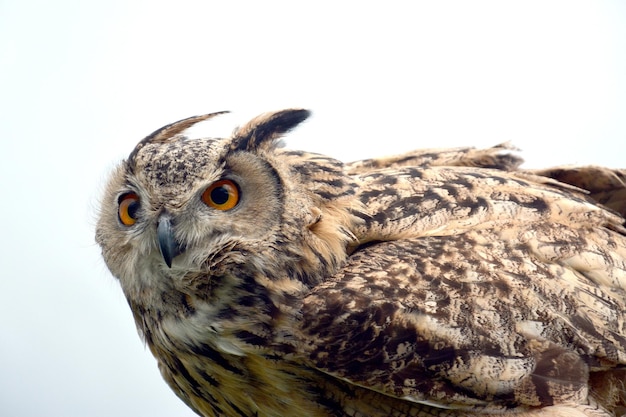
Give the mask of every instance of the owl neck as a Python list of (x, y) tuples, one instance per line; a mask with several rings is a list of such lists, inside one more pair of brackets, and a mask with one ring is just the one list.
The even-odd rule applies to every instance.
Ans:
[[(285, 352), (293, 351), (293, 341), (277, 328), (288, 318), (292, 319), (298, 314), (300, 301), (310, 287), (294, 276), (285, 275), (281, 277), (271, 276), (249, 268), (249, 265), (241, 265), (220, 276), (195, 273), (177, 280), (186, 283), (183, 289), (170, 286), (166, 289), (155, 286), (143, 289), (141, 297), (127, 297), (139, 331), (151, 349), (192, 353), (197, 350), (199, 341), (215, 350), (224, 354), (245, 356), (247, 352), (256, 351), (262, 346)], [(172, 277), (162, 277), (158, 280), (172, 283)]]

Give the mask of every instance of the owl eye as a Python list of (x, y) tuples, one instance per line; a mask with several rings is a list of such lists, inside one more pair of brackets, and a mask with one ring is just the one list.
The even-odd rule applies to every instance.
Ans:
[(119, 202), (118, 215), (120, 222), (126, 226), (131, 226), (135, 224), (137, 219), (137, 213), (140, 206), (140, 200), (138, 195), (134, 193), (130, 192), (123, 195), (119, 198)]
[(202, 201), (209, 206), (216, 209), (224, 211), (229, 210), (235, 207), (239, 200), (239, 190), (236, 184), (230, 180), (220, 180), (209, 186), (202, 194)]

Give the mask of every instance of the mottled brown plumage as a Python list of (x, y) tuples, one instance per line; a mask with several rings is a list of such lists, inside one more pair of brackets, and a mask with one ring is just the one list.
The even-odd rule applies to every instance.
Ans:
[(120, 282), (140, 332), (158, 362), (164, 378), (180, 398), (201, 416), (588, 416), (609, 416), (626, 414), (626, 248), (624, 171), (595, 167), (565, 167), (531, 171), (519, 169), (520, 161), (505, 144), (481, 151), (470, 148), (423, 150), (396, 156), (345, 164), (325, 156), (279, 148), (278, 138), (309, 116), (306, 110), (288, 110), (258, 116), (227, 139), (188, 139), (180, 135), (185, 128), (212, 115), (186, 119), (148, 135), (113, 173), (105, 192), (96, 237), (107, 265)]

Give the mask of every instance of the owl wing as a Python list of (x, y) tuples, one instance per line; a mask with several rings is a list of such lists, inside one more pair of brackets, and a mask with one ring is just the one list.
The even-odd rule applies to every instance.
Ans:
[(490, 412), (568, 402), (586, 402), (591, 374), (626, 366), (626, 239), (619, 225), (624, 220), (593, 204), (577, 193), (494, 171), (465, 168), (435, 168), (416, 171), (408, 168), (398, 171), (378, 171), (361, 177), (365, 188), (360, 197), (372, 212), (355, 234), (365, 243), (351, 255), (342, 271), (317, 287), (304, 299), (302, 327), (309, 363), (323, 372), (361, 387), (404, 400), (443, 407)]
[[(503, 143), (489, 148), (481, 149), (469, 147), (421, 149), (397, 155), (356, 161), (346, 164), (346, 171), (351, 175), (367, 174), (376, 169), (387, 168), (396, 169), (402, 167), (450, 166), (491, 168), (506, 171), (517, 171), (524, 160), (510, 152), (518, 150), (509, 143)], [(571, 185), (581, 190), (585, 190), (592, 199), (620, 213), (622, 217), (626, 217), (626, 170), (594, 166), (559, 166), (551, 168), (519, 171), (529, 173), (535, 176), (553, 179), (561, 183)]]
[(563, 262), (548, 263), (519, 244), (500, 242), (496, 231), (486, 230), (453, 236), (412, 239), (372, 244), (355, 252), (343, 270), (307, 297), (303, 310), (309, 357), (315, 367), (336, 377), (391, 396), (444, 407), (496, 411), (503, 408), (544, 405), (560, 402), (580, 402), (585, 400), (590, 372), (626, 364), (625, 309), (623, 290), (602, 287), (587, 276), (590, 272)]
[(346, 164), (346, 171), (352, 175), (368, 173), (375, 169), (409, 167), (422, 166), (459, 166), (493, 168), (507, 170), (514, 170), (523, 162), (521, 158), (509, 152), (517, 149), (509, 143), (504, 143), (485, 149), (478, 149), (471, 147), (445, 148), (421, 149), (401, 154), (384, 157), (356, 161)]

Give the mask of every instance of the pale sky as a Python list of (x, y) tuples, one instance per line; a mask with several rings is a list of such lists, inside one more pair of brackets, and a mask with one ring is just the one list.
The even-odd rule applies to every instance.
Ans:
[(197, 127), (190, 135), (222, 136), (257, 113), (289, 107), (309, 107), (315, 115), (288, 138), (286, 145), (351, 160), (423, 147), (489, 146), (509, 140), (521, 149), (529, 167), (574, 163), (626, 167), (626, 2), (622, 1), (315, 1), (158, 1), (0, 0), (0, 135), (4, 149), (0, 154), (1, 235), (0, 318), (0, 415), (17, 417), (52, 416), (188, 417), (195, 415), (170, 391), (158, 373), (154, 359), (140, 341), (119, 286), (104, 265), (93, 237), (99, 197), (108, 172), (142, 137), (165, 124), (192, 115), (228, 109), (235, 113)]

